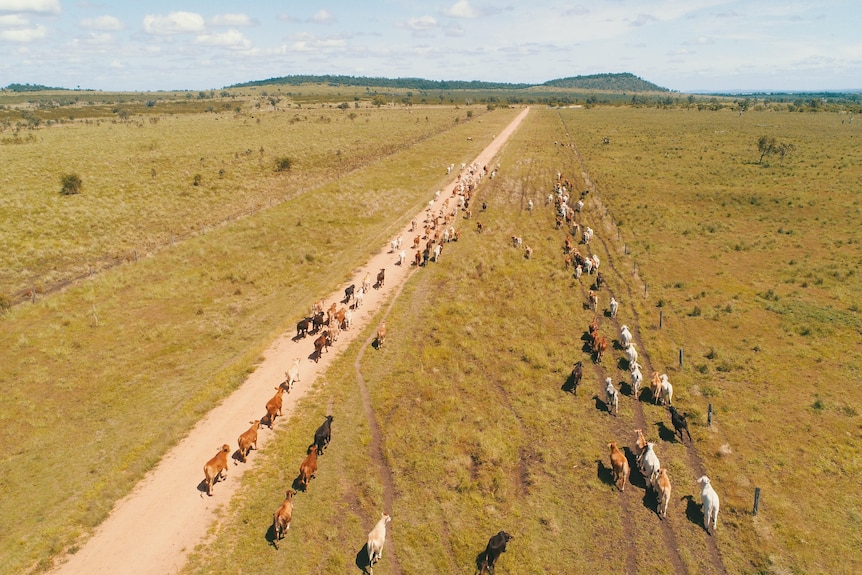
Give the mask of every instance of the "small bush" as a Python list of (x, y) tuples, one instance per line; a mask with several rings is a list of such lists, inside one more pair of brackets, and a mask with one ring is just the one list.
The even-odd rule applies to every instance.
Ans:
[(280, 157), (276, 159), (276, 166), (275, 168), (277, 172), (281, 172), (290, 171), (292, 164), (292, 160), (287, 157)]
[(82, 179), (76, 174), (65, 174), (61, 176), (61, 194), (66, 195), (72, 195), (80, 193), (82, 186)]
[(11, 298), (5, 294), (0, 294), (0, 312), (5, 312), (12, 308), (13, 302)]
[(193, 180), (193, 186), (197, 186), (201, 185), (202, 181), (202, 175), (198, 173), (194, 175)]

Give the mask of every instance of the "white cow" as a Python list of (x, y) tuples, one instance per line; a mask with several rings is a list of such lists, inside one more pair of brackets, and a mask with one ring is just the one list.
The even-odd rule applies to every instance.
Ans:
[(299, 381), (299, 372), (301, 360), (300, 358), (294, 358), (290, 368), (286, 373), (288, 386), (288, 390), (292, 390), (294, 383)]
[(434, 249), (433, 252), (433, 261), (436, 262), (439, 260), (440, 255), (442, 251), (442, 246), (441, 244), (437, 244)]
[(578, 264), (575, 269), (575, 275), (576, 279), (580, 279), (582, 275), (583, 271), (582, 265)]
[(399, 258), (398, 265), (403, 266), (406, 260), (406, 250), (401, 250), (399, 253)]
[(670, 382), (667, 375), (663, 373), (661, 376), (661, 380), (660, 397), (662, 405), (672, 405), (673, 388)]
[(367, 545), (366, 549), (369, 560), (369, 568), (373, 570), (372, 566), (382, 557), (382, 550), (385, 542), (386, 532), (386, 525), (391, 519), (388, 514), (383, 513), (381, 518), (372, 530), (368, 533)]
[(661, 466), (658, 458), (654, 450), (654, 442), (648, 442), (642, 455), (640, 464), (641, 472), (645, 479), (648, 488), (657, 489), (656, 480)]
[(364, 287), (360, 287), (355, 291), (354, 296), (354, 309), (358, 309), (361, 305), (363, 301), (366, 290)]
[(620, 342), (623, 348), (626, 348), (632, 343), (633, 339), (632, 335), (627, 325), (622, 325), (620, 333)]
[(704, 522), (705, 529), (709, 534), (709, 525), (711, 520), (713, 533), (715, 532), (720, 504), (719, 497), (711, 485), (710, 479), (704, 475), (696, 481), (703, 486), (701, 495), (703, 508)]
[(593, 262), (591, 258), (587, 257), (588, 258), (584, 258), (584, 270), (587, 274), (591, 274), (593, 269)]
[(599, 257), (595, 254), (592, 255), (592, 260), (593, 264), (592, 269), (593, 272), (598, 272), (599, 267), (600, 265), (600, 261)]
[(632, 364), (631, 376), (633, 397), (637, 398), (638, 396), (643, 379), (642, 373), (640, 369), (638, 364), (636, 362)]
[(612, 378), (608, 377), (606, 380), (606, 401), (608, 412), (617, 415), (618, 413), (618, 392), (614, 386)]
[(584, 244), (589, 244), (589, 243), (593, 237), (594, 232), (591, 227), (586, 227), (583, 233), (583, 240)]
[(612, 295), (609, 305), (611, 317), (614, 318), (617, 316), (618, 308), (619, 304), (618, 303)]
[(633, 342), (631, 342), (626, 346), (624, 351), (628, 360), (630, 366), (638, 361), (638, 353), (636, 349), (636, 344)]

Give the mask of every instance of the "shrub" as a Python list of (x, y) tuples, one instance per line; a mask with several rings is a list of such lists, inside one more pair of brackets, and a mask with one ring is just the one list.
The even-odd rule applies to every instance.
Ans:
[(292, 160), (287, 157), (280, 157), (276, 159), (276, 171), (280, 172), (289, 171), (292, 165)]
[(82, 179), (76, 174), (65, 174), (61, 176), (61, 194), (66, 195), (72, 195), (80, 193), (82, 186)]
[(193, 185), (195, 186), (199, 186), (202, 182), (202, 174), (198, 173), (194, 175), (193, 180)]

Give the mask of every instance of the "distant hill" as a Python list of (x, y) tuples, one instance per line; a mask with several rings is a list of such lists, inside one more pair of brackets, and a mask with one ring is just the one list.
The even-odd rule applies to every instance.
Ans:
[(550, 87), (569, 88), (589, 90), (598, 90), (616, 92), (669, 92), (670, 90), (644, 80), (630, 73), (609, 74), (599, 74), (579, 76), (558, 79), (545, 82), (542, 86)]
[(540, 84), (506, 83), (474, 81), (437, 81), (418, 78), (401, 78), (363, 77), (339, 75), (292, 75), (236, 84), (226, 87), (235, 88), (274, 85), (328, 84), (334, 86), (363, 86), (375, 88), (403, 88), (421, 90), (518, 90), (539, 87), (571, 88), (585, 90), (597, 90), (617, 92), (667, 92), (671, 91), (646, 81), (630, 73), (601, 74), (571, 77), (553, 80)]
[(523, 89), (533, 86), (529, 84), (498, 83), (475, 81), (436, 81), (417, 78), (360, 77), (341, 75), (292, 75), (236, 84), (226, 87), (231, 88), (237, 88), (272, 85), (283, 85), (326, 84), (334, 86), (354, 86), (378, 88), (404, 88), (420, 90), (471, 90), (494, 89)]

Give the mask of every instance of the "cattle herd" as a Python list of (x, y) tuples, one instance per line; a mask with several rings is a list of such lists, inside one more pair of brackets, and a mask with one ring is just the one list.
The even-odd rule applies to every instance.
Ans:
[[(600, 292), (606, 281), (599, 269), (601, 262), (595, 254), (581, 255), (579, 245), (588, 252), (595, 233), (589, 226), (582, 226), (577, 220), (585, 205), (584, 200), (590, 190), (582, 192), (574, 207), (569, 206), (571, 183), (558, 173), (553, 192), (548, 195), (545, 205), (554, 208), (556, 217), (555, 228), (566, 232), (562, 248), (565, 269), (573, 268), (573, 276), (580, 281), (583, 275), (596, 277), (588, 292), (584, 307), (596, 314), (584, 336), (594, 363), (600, 364), (611, 345), (609, 338), (601, 333), (599, 324)], [(656, 513), (663, 519), (666, 515), (670, 499), (671, 483), (667, 468), (661, 466), (655, 450), (655, 443), (646, 441), (641, 430), (637, 429), (635, 445), (631, 448), (639, 471), (644, 478), (647, 490), (653, 490), (657, 500)], [(684, 444), (684, 433), (692, 443), (685, 412), (681, 413), (672, 405), (673, 387), (667, 374), (656, 371), (652, 374), (650, 389), (652, 401), (667, 407), (675, 433)], [(630, 395), (636, 401), (640, 400), (643, 377), (636, 344), (628, 326), (622, 324), (617, 342), (625, 357), (631, 377)], [(630, 467), (627, 457), (615, 441), (609, 443), (612, 481), (620, 491), (624, 490), (629, 477)], [(708, 477), (704, 476), (696, 481), (703, 486), (702, 497), (705, 530), (715, 532), (719, 501)], [(617, 389), (611, 376), (604, 381), (605, 407), (609, 414), (618, 415), (621, 391)], [(583, 362), (577, 360), (569, 378), (569, 386), (575, 394), (583, 376)], [(615, 320), (619, 310), (619, 302), (611, 294), (605, 316)], [(513, 245), (520, 246), (523, 239), (513, 236)]]
[[(599, 323), (600, 292), (606, 282), (599, 270), (601, 262), (596, 254), (581, 255), (579, 245), (588, 251), (595, 231), (578, 223), (588, 191), (583, 192), (571, 208), (569, 192), (572, 185), (559, 174), (545, 205), (555, 209), (557, 230), (564, 229), (566, 234), (563, 246), (564, 264), (579, 281), (583, 276), (595, 278), (584, 307), (596, 314), (584, 337), (594, 363), (600, 364), (611, 345), (610, 339), (601, 333)], [(470, 202), (477, 185), (488, 172), (487, 167), (462, 165), (454, 187), (437, 212), (433, 211), (434, 201), (429, 201), (421, 228), (414, 219), (408, 232), (414, 232), (412, 265), (423, 267), (430, 261), (437, 262), (446, 244), (459, 239), (460, 235), (453, 225), (460, 209), (465, 219), (471, 218)], [(314, 352), (310, 357), (316, 362), (338, 338), (340, 332), (349, 328), (353, 312), (362, 305), (364, 295), (372, 288), (379, 289), (384, 285), (386, 269), (377, 272), (374, 286), (368, 273), (360, 285), (351, 284), (344, 290), (344, 299), (325, 308), (323, 300), (313, 303), (310, 315), (297, 321), (295, 342), (314, 335)], [(317, 471), (319, 458), (330, 443), (333, 418), (330, 414), (315, 432), (313, 441), (299, 467), (298, 476), (273, 515), (272, 542), (275, 549), (291, 526), (294, 497), (299, 490), (306, 492)], [(647, 490), (655, 490), (658, 516), (665, 518), (670, 497), (671, 486), (667, 468), (660, 465), (654, 443), (647, 441), (641, 430), (636, 430), (636, 440), (630, 450), (645, 481)], [(282, 415), (283, 394), (290, 392), (299, 378), (300, 359), (296, 357), (272, 397), (265, 403), (265, 416), (250, 423), (251, 427), (238, 438), (234, 464), (246, 462), (251, 449), (257, 449), (258, 430), (262, 424), (272, 429), (276, 418)], [(668, 407), (675, 432), (683, 442), (683, 432), (691, 439), (685, 415), (671, 405), (673, 390), (667, 375), (654, 372), (651, 381), (652, 400)], [(631, 377), (631, 397), (639, 401), (643, 376), (631, 330), (623, 324), (617, 340), (626, 357)], [(482, 573), (493, 573), (496, 561), (513, 536), (502, 530), (490, 538), (485, 550), (477, 560), (477, 569)], [(211, 496), (214, 484), (227, 477), (229, 446), (225, 443), (204, 467), (206, 493)], [(369, 570), (380, 559), (390, 516), (385, 512), (369, 534), (366, 546)], [(613, 483), (623, 492), (629, 479), (630, 465), (626, 455), (615, 440), (609, 444)], [(715, 530), (719, 501), (708, 477), (704, 476), (696, 481), (701, 485), (705, 528)], [(608, 413), (618, 415), (621, 393), (609, 376), (605, 381), (605, 406)], [(396, 265), (403, 266), (407, 260), (407, 251), (402, 249), (402, 236), (397, 236), (390, 244), (390, 252), (397, 255)], [(575, 395), (584, 373), (583, 361), (577, 361), (570, 377), (570, 386)], [(524, 249), (524, 258), (532, 258), (533, 250), (518, 236), (511, 236), (512, 247)], [(386, 325), (384, 320), (376, 332), (376, 346), (379, 350), (386, 340)], [(616, 319), (619, 303), (611, 296), (607, 316)], [(488, 228), (481, 222), (477, 222), (477, 231), (481, 233)], [(531, 199), (527, 210), (533, 210)]]

